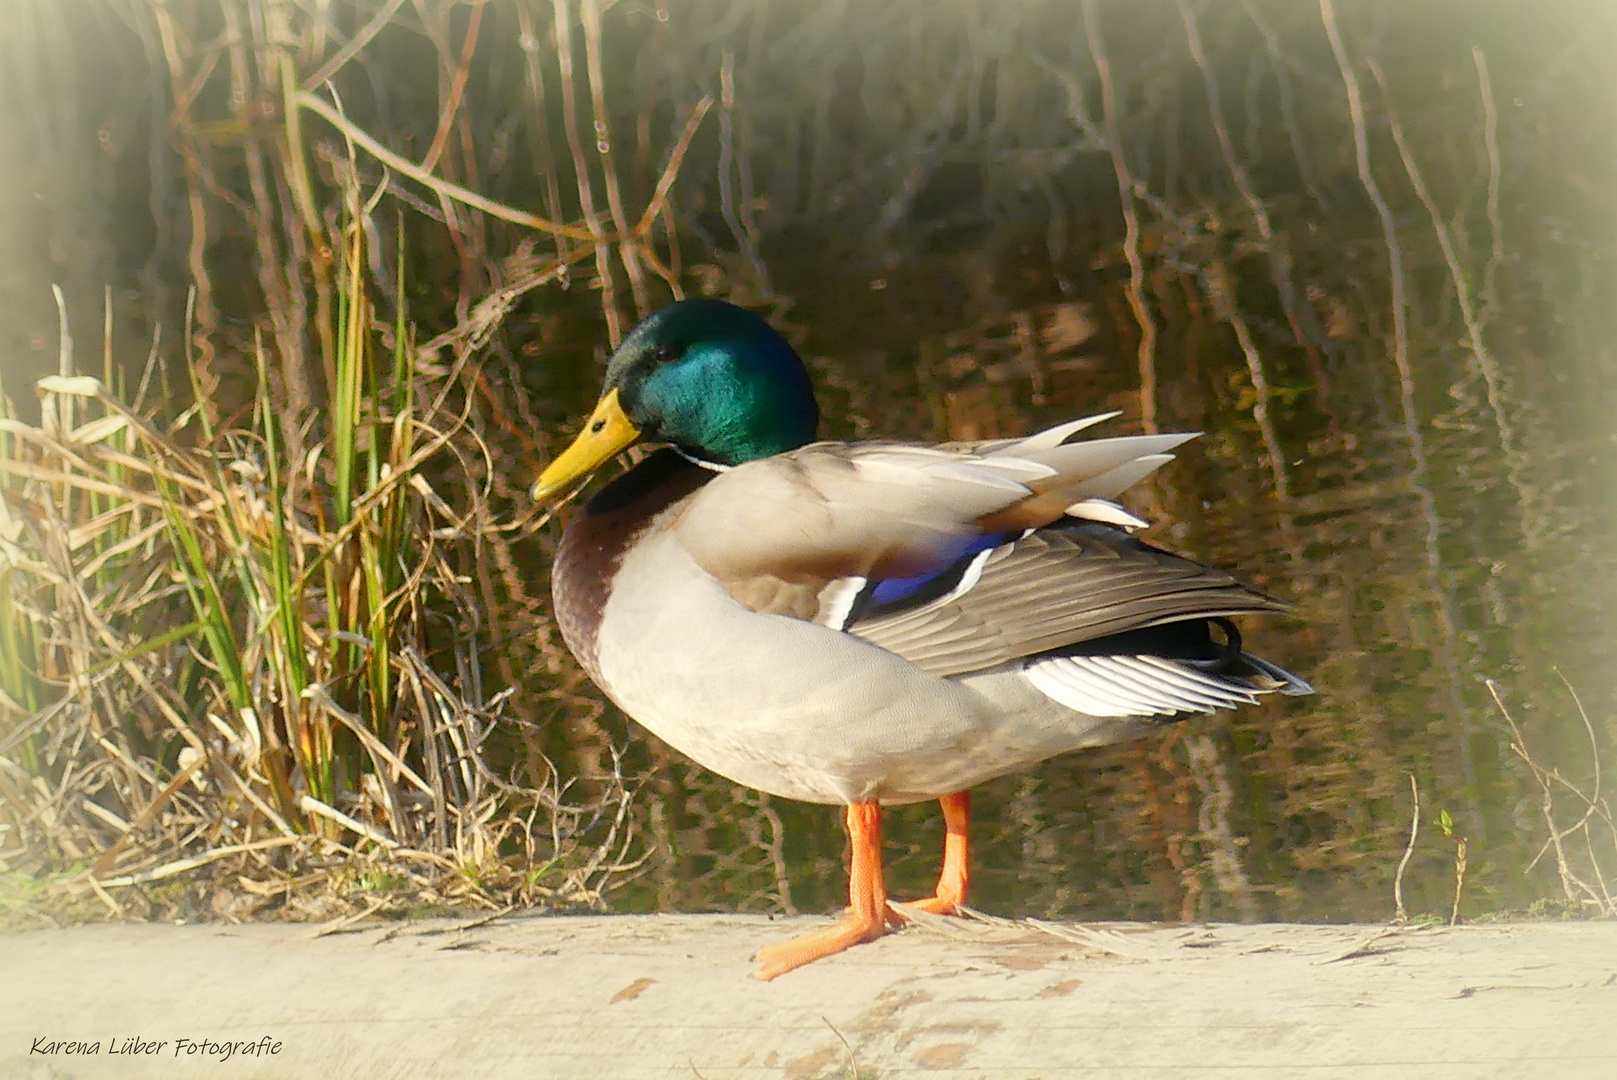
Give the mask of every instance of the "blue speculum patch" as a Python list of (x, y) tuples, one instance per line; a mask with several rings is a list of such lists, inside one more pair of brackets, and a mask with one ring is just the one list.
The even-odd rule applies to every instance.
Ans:
[(943, 548), (938, 555), (938, 568), (917, 576), (884, 579), (873, 583), (868, 592), (866, 613), (892, 606), (920, 604), (943, 595), (958, 584), (974, 556), (999, 546), (1009, 540), (1011, 533), (996, 533), (960, 537)]

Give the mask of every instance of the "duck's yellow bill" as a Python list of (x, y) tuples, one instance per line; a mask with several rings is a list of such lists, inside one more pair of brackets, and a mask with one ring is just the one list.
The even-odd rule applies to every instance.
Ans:
[(530, 493), (535, 500), (543, 500), (564, 490), (586, 477), (601, 465), (632, 445), (641, 438), (641, 432), (629, 419), (619, 403), (618, 390), (614, 387), (602, 397), (580, 433), (566, 450), (543, 471)]

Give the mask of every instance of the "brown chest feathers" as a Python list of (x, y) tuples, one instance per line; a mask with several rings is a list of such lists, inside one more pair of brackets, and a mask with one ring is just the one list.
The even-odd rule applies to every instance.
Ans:
[(625, 554), (662, 511), (696, 491), (716, 474), (691, 463), (671, 449), (665, 448), (655, 452), (596, 494), (566, 527), (553, 564), (552, 587), (556, 619), (566, 644), (593, 679), (599, 680), (596, 645), (601, 619), (611, 585)]

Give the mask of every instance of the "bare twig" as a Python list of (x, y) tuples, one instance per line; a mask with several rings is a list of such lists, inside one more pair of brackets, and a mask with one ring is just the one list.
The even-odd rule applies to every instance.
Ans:
[(843, 1044), (847, 1058), (850, 1076), (850, 1080), (859, 1080), (860, 1074), (857, 1059), (849, 1042), (839, 1029), (827, 1018), (822, 1015), (822, 1020), (833, 1032)]
[(444, 196), (505, 221), (581, 240), (593, 240), (597, 234), (589, 230), (561, 224), (499, 203), (461, 186), (434, 176), (390, 151), (323, 100), (304, 90), (292, 95), (295, 104), (320, 116), (388, 167)]
[[(1590, 797), (1555, 772), (1540, 766), (1529, 754), (1522, 732), (1505, 704), (1494, 680), (1486, 678), (1485, 685), (1497, 708), (1512, 732), (1512, 750), (1529, 769), (1540, 787), (1541, 794), (1540, 807), (1549, 835), (1545, 845), (1555, 853), (1557, 869), (1564, 894), (1569, 901), (1592, 906), (1607, 916), (1617, 915), (1617, 911), (1600, 865), (1590, 847), (1592, 872), (1598, 887), (1592, 886), (1573, 870), (1564, 843), (1566, 838), (1581, 830), (1587, 832), (1589, 821), (1598, 815), (1612, 831), (1617, 840), (1617, 826), (1608, 807), (1598, 797), (1601, 775), (1599, 765), (1599, 747), (1593, 726), (1575, 693), (1573, 697), (1590, 739), (1595, 758), (1596, 796)], [(1574, 825), (1563, 829), (1556, 822), (1554, 792), (1556, 787), (1565, 788), (1585, 804), (1584, 813)], [(1528, 870), (1537, 862), (1536, 857)]]
[(1394, 885), (1395, 911), (1395, 922), (1402, 924), (1408, 921), (1408, 917), (1404, 902), (1402, 888), (1404, 875), (1414, 851), (1419, 832), (1421, 811), (1418, 784), (1413, 773), (1409, 775), (1412, 798), (1412, 809), (1410, 837), (1396, 871)]
[(486, 5), (480, 2), (472, 6), (458, 63), (453, 71), (448, 96), (443, 105), (433, 140), (420, 166), (421, 171), (429, 173), (433, 171), (446, 145), (454, 122), (459, 113), (477, 44), (483, 11)]
[(574, 167), (576, 189), (588, 234), (580, 238), (593, 240), (597, 274), (601, 291), (601, 305), (606, 325), (609, 346), (616, 348), (623, 334), (622, 314), (619, 309), (612, 265), (611, 247), (597, 214), (588, 163), (578, 129), (577, 96), (573, 63), (572, 12), (569, 0), (553, 0), (554, 22), (559, 66), (564, 128)]
[(387, 0), (386, 4), (360, 29), (348, 43), (305, 79), (302, 84), (302, 89), (312, 91), (318, 88), (334, 76), (355, 56), (367, 46), (381, 30), (391, 22), (404, 0)]
[(628, 241), (629, 227), (617, 170), (605, 93), (605, 76), (601, 53), (601, 14), (598, 0), (581, 0), (580, 11), (586, 50), (586, 65), (591, 98), (595, 144), (601, 163), (609, 209), (619, 241), (619, 255), (628, 279), (638, 317), (650, 314), (651, 305), (644, 272), (637, 255), (636, 245)]
[(1449, 926), (1457, 925), (1467, 866), (1467, 857), (1468, 845), (1466, 837), (1458, 837), (1455, 860), (1455, 890)]

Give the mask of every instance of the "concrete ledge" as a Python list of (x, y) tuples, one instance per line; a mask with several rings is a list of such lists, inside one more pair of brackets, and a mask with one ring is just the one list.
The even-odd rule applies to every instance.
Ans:
[[(449, 921), (373, 924), (316, 937), (317, 927), (112, 925), (0, 935), (0, 1076), (29, 1078), (438, 1078), (601, 1080), (864, 1077), (1033, 1078), (1095, 1077), (1536, 1078), (1607, 1080), (1617, 1076), (1617, 923), (1527, 924), (1398, 931), (1366, 926), (1247, 926), (1029, 925), (935, 919), (763, 985), (747, 977), (758, 946), (825, 924), (825, 919), (730, 916), (534, 916), (470, 926)], [(279, 1052), (175, 1054), (177, 1041), (255, 1043), (267, 1037)], [(31, 1053), (40, 1041), (100, 1043), (93, 1054)], [(156, 1054), (115, 1053), (132, 1039), (163, 1044)]]

